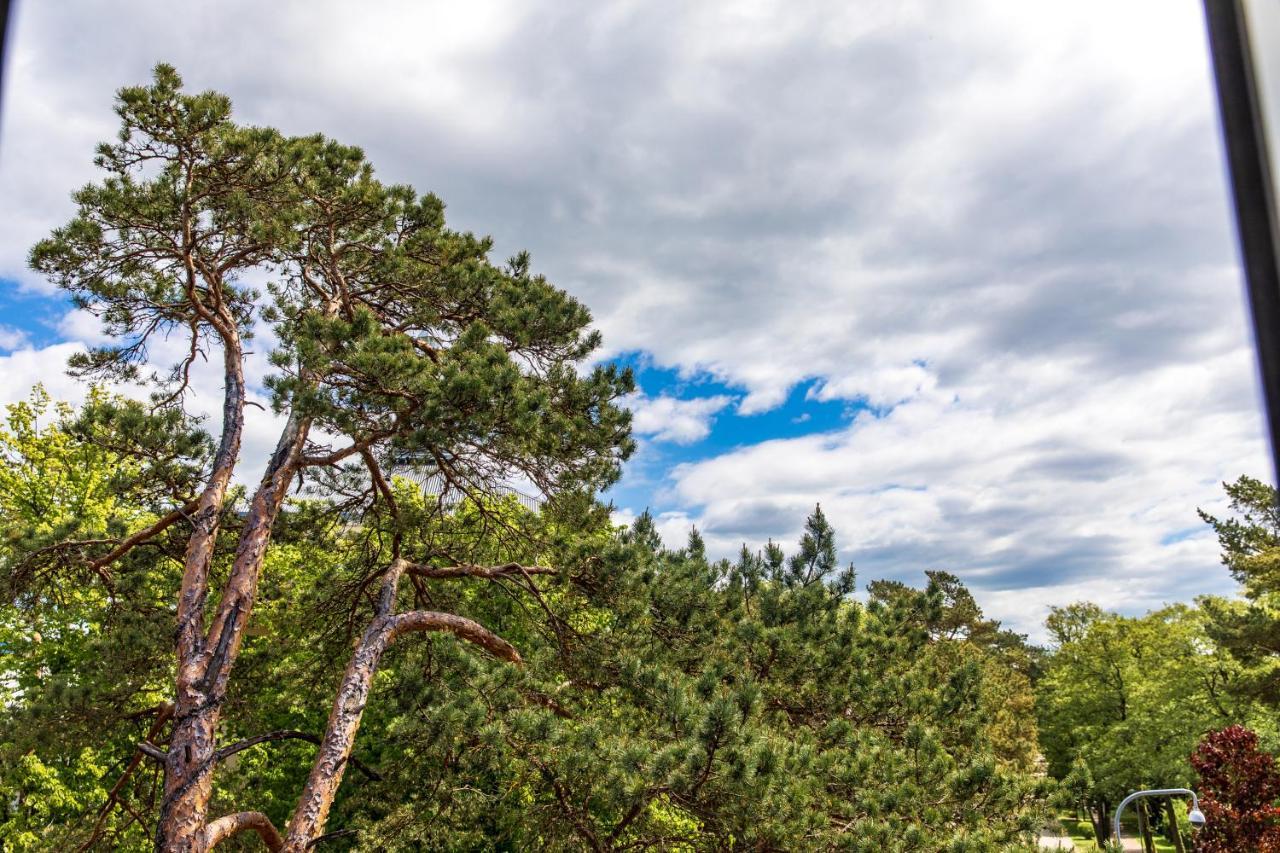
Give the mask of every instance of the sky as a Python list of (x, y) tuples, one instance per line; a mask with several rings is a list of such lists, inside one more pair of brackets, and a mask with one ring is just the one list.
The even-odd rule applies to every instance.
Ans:
[[(679, 546), (696, 524), (714, 557), (798, 538), (806, 514), (820, 503), (862, 582), (888, 577), (919, 585), (928, 568), (955, 572), (990, 615), (1038, 639), (1048, 607), (1085, 599), (1130, 613), (1235, 588), (1196, 509), (1224, 512), (1221, 482), (1270, 470), (1198, 0), (893, 2), (853, 0), (434, 2), (229, 2), (183, 5), (149, 0), (23, 2), (14, 11), (0, 120), (0, 404), (25, 397), (35, 381), (73, 402), (84, 390), (62, 372), (67, 355), (101, 339), (97, 326), (25, 266), (29, 246), (73, 215), (69, 192), (94, 178), (93, 145), (114, 135), (113, 91), (146, 81), (156, 61), (174, 63), (191, 87), (230, 94), (239, 120), (361, 145), (384, 178), (441, 195), (453, 227), (494, 235), (496, 260), (529, 249), (535, 269), (588, 304), (606, 343), (600, 357), (634, 366), (640, 390), (628, 401), (640, 447), (607, 497), (623, 522), (649, 507), (669, 545)], [(275, 441), (272, 415), (251, 408), (241, 476), (251, 480)], [(217, 414), (217, 376), (199, 376), (192, 408)], [(258, 394), (268, 368), (259, 352), (249, 369)]]

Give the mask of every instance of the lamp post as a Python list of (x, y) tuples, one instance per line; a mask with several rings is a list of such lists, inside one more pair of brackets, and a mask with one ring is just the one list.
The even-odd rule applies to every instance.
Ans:
[(1114, 837), (1118, 843), (1121, 839), (1121, 815), (1124, 809), (1130, 802), (1140, 798), (1160, 796), (1187, 795), (1192, 799), (1192, 808), (1188, 814), (1188, 820), (1194, 826), (1202, 826), (1205, 822), (1205, 817), (1199, 808), (1198, 797), (1193, 791), (1183, 788), (1174, 788), (1170, 789), (1155, 789), (1138, 791), (1130, 794), (1118, 805), (1114, 815), (1113, 827)]

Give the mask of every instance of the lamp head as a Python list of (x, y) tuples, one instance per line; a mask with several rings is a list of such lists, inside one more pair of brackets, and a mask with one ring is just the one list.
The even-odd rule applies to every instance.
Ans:
[(1197, 807), (1194, 807), (1188, 811), (1188, 819), (1192, 826), (1198, 827), (1203, 826), (1206, 822), (1205, 814)]

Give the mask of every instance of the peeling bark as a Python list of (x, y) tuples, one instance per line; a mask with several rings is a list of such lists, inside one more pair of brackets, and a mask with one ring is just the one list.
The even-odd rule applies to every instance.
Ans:
[(199, 688), (204, 654), (203, 611), (208, 585), (208, 577), (224, 502), (239, 451), (242, 433), (245, 395), (241, 347), (233, 329), (224, 335), (224, 362), (225, 374), (222, 436), (209, 480), (192, 515), (193, 528), (184, 557), (184, 571), (178, 599), (176, 639), (177, 669), (174, 726), (165, 768), (164, 792), (156, 832), (157, 848), (168, 853), (202, 853), (206, 848), (203, 833), (211, 787), (216, 709), (207, 692)]
[[(207, 635), (200, 631), (217, 520), (230, 474), (222, 479), (218, 465), (211, 486), (217, 486), (218, 511), (210, 524), (192, 536), (179, 606), (178, 646), (179, 652), (177, 711), (166, 763), (164, 798), (157, 827), (157, 849), (179, 853), (203, 853), (207, 848), (204, 831), (216, 760), (216, 728), (229, 676), (239, 651), (254, 602), (269, 537), (297, 467), (309, 424), (291, 416), (283, 431), (275, 453), (253, 498), (238, 545), (229, 579)], [(240, 376), (228, 380), (228, 392), (241, 394), (238, 422), (230, 428), (238, 434), (243, 429), (243, 387)], [(224, 434), (223, 449), (231, 447)]]
[(336, 695), (324, 736), (305, 787), (287, 829), (284, 852), (302, 853), (312, 841), (323, 833), (328, 814), (350, 758), (380, 658), (391, 643), (403, 634), (419, 631), (446, 631), (479, 646), (497, 658), (518, 664), (522, 661), (515, 648), (508, 642), (472, 620), (451, 614), (423, 611), (393, 614), (395, 593), (400, 578), (411, 565), (397, 558), (388, 570), (383, 582), (375, 617), (365, 631), (347, 667)]

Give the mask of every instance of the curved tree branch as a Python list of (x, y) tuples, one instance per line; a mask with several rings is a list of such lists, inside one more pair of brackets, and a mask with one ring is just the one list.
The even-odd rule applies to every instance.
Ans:
[(522, 658), (512, 644), (472, 620), (452, 614), (429, 611), (413, 611), (393, 617), (389, 622), (388, 643), (403, 634), (419, 631), (446, 631), (462, 639), (479, 646), (496, 658), (517, 664), (522, 664)]
[(334, 700), (325, 733), (302, 794), (288, 826), (286, 843), (288, 851), (302, 851), (323, 832), (329, 811), (350, 757), (380, 659), (388, 646), (403, 634), (421, 631), (446, 631), (461, 639), (479, 646), (495, 657), (518, 664), (523, 661), (514, 646), (475, 621), (452, 614), (429, 611), (414, 611), (398, 615), (394, 614), (397, 585), (410, 564), (396, 557), (387, 569), (375, 608), (375, 616), (366, 629), (346, 669)]
[(209, 823), (204, 830), (204, 839), (206, 848), (211, 849), (221, 842), (240, 832), (250, 830), (258, 833), (263, 842), (272, 853), (282, 850), (284, 846), (283, 839), (268, 817), (260, 812), (238, 812), (217, 819)]
[(90, 566), (93, 570), (98, 571), (125, 555), (136, 546), (149, 540), (180, 520), (188, 517), (198, 506), (198, 501), (191, 501), (181, 507), (174, 509), (151, 525), (133, 534), (121, 541), (107, 554), (91, 562)]

